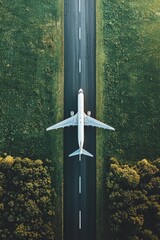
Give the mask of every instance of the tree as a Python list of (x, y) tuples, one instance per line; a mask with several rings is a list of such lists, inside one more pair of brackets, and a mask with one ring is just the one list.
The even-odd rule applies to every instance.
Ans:
[(134, 239), (153, 239), (158, 240), (160, 236), (160, 201), (159, 197), (160, 191), (160, 158), (152, 163), (145, 159), (132, 166), (120, 164), (117, 160), (111, 159), (109, 172), (108, 173), (106, 183), (106, 224), (107, 234), (109, 240)]
[(11, 156), (7, 156), (4, 158), (0, 158), (0, 226), (0, 235), (2, 240), (23, 239), (28, 239), (32, 240), (36, 239), (41, 240), (39, 239), (54, 240), (54, 199), (55, 195), (53, 187), (51, 185), (51, 173), (48, 166), (43, 164), (41, 160), (34, 161), (27, 158), (23, 159), (19, 158), (14, 158)]

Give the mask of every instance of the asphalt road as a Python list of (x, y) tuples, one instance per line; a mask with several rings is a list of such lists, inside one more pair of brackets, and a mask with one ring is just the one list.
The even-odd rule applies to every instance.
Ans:
[[(64, 117), (66, 118), (70, 116), (70, 111), (77, 112), (77, 97), (78, 91), (81, 87), (84, 91), (85, 105), (85, 111), (90, 110), (93, 117), (95, 117), (96, 91), (96, 83), (95, 76), (96, 78), (95, 47), (95, 37), (96, 35), (95, 30), (96, 26), (95, 21), (95, 0), (64, 0), (64, 75), (65, 79), (64, 84)], [(71, 128), (64, 129), (64, 240), (83, 240), (96, 239), (96, 158), (95, 160), (96, 152), (96, 135), (95, 128), (85, 128), (85, 134), (84, 149), (85, 149), (94, 155), (94, 158), (83, 156), (80, 162), (78, 156), (70, 158), (67, 156), (78, 148), (77, 131), (77, 127)]]

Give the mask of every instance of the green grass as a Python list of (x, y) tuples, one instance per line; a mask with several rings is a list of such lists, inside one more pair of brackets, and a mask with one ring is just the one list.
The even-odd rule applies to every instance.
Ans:
[[(104, 25), (103, 16), (102, 0), (97, 0), (96, 3), (96, 118), (101, 120), (105, 122), (104, 117), (104, 106), (105, 102), (104, 93), (105, 82), (104, 73), (104, 68), (105, 58), (103, 40), (104, 39), (103, 32), (103, 23)], [(96, 176), (97, 198), (97, 239), (100, 240), (105, 238), (104, 233), (104, 208), (103, 210), (104, 202), (104, 183), (105, 179), (104, 170), (104, 147), (105, 132), (101, 129), (96, 129), (96, 143), (97, 141), (96, 150)]]
[(150, 159), (155, 159), (160, 155), (159, 135), (157, 130), (159, 123), (159, 100), (158, 96), (160, 68), (160, 45), (159, 40), (160, 36), (159, 25), (159, 1), (155, 0), (151, 2), (148, 0), (141, 2), (136, 0), (132, 1), (103, 1), (103, 14), (104, 26), (103, 31), (104, 37), (105, 67), (105, 87), (104, 91), (105, 95), (105, 112), (106, 118), (110, 118), (110, 121), (116, 129), (115, 133), (106, 135), (106, 148), (110, 156), (115, 156), (119, 159), (135, 161), (145, 158)]
[[(56, 227), (55, 231), (56, 235), (56, 240), (63, 239), (63, 227), (64, 229), (63, 222), (63, 182), (64, 184), (63, 177), (63, 150), (62, 152), (63, 146), (63, 130), (57, 130), (59, 131), (54, 131), (54, 150), (56, 158), (54, 158), (54, 166), (56, 173), (56, 184), (57, 196), (55, 206), (56, 204)], [(57, 80), (55, 84), (56, 93), (56, 117), (55, 122), (57, 122), (63, 119), (64, 115), (63, 116), (64, 108), (64, 61), (63, 36), (64, 28), (63, 30), (64, 12), (63, 1), (58, 1), (58, 3), (60, 14), (60, 20), (57, 25), (58, 29), (58, 34), (57, 45), (56, 47), (57, 53), (60, 59), (59, 66), (60, 67), (59, 71), (57, 75)]]
[(100, 240), (105, 238), (104, 233), (104, 194), (105, 175), (107, 171), (108, 158), (113, 156), (125, 162), (129, 161), (134, 162), (140, 159), (146, 158), (151, 159), (156, 159), (160, 154), (159, 135), (158, 131), (159, 127), (159, 100), (158, 96), (160, 68), (160, 48), (159, 41), (160, 37), (159, 24), (159, 1), (155, 0), (151, 2), (147, 0), (140, 2), (137, 0), (132, 1), (124, 0), (120, 1), (104, 0), (97, 0), (97, 7), (97, 66), (97, 117), (115, 128), (116, 132), (106, 132), (99, 130), (97, 132), (97, 235)]
[(0, 8), (1, 14), (1, 45), (2, 49), (0, 58), (1, 62), (1, 69), (0, 82), (1, 86), (0, 99), (1, 104), (0, 133), (1, 137), (0, 144), (0, 154), (6, 153), (13, 156), (22, 157), (28, 157), (32, 159), (41, 159), (45, 161), (46, 158), (52, 160), (55, 174), (53, 179), (56, 186), (57, 201), (58, 209), (56, 213), (57, 229), (57, 239), (60, 239), (62, 234), (62, 222), (63, 172), (63, 136), (62, 131), (46, 132), (46, 128), (63, 118), (63, 25), (63, 1), (50, 1), (36, 2), (21, 0), (16, 0), (11, 3), (2, 0)]

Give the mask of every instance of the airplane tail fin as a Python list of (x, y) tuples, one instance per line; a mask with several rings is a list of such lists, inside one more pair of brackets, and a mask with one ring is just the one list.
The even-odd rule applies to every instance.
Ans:
[(91, 157), (93, 157), (93, 155), (89, 153), (89, 152), (84, 149), (80, 149), (79, 147), (79, 149), (70, 154), (69, 157), (70, 157), (78, 155), (83, 155), (81, 154)]

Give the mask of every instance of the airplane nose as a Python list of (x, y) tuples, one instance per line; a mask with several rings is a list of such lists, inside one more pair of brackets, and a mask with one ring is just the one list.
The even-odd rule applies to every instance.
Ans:
[(80, 88), (78, 93), (83, 93), (83, 90), (81, 89)]

